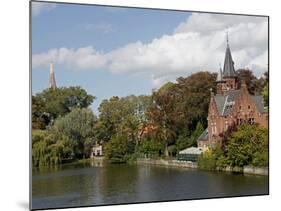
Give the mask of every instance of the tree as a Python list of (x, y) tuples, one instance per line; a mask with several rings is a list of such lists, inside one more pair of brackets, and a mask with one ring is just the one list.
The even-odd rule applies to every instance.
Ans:
[(80, 158), (89, 157), (90, 148), (93, 142), (94, 137), (93, 128), (96, 121), (96, 118), (93, 113), (91, 109), (83, 108), (75, 108), (68, 114), (62, 117), (59, 117), (55, 122), (51, 130), (55, 135), (58, 140), (63, 136), (67, 137), (69, 139), (71, 147), (76, 158)]
[(239, 89), (241, 86), (241, 81), (244, 80), (247, 86), (249, 93), (253, 95), (260, 90), (258, 90), (258, 84), (257, 86), (258, 81), (256, 77), (251, 70), (247, 69), (240, 69), (236, 71), (239, 80), (238, 83)]
[(161, 87), (158, 91), (153, 92), (152, 98), (153, 102), (152, 106), (148, 110), (149, 121), (150, 121), (157, 126), (158, 130), (156, 139), (163, 141), (167, 145), (165, 146), (173, 145), (180, 136), (181, 138), (179, 142), (185, 142), (184, 139), (190, 141), (189, 137), (196, 128), (198, 122), (202, 123), (203, 127), (206, 127), (207, 123), (207, 119), (210, 96), (210, 90), (215, 88), (216, 75), (208, 72), (200, 72), (185, 78), (181, 77), (177, 79), (177, 83), (172, 83), (170, 82)]
[(90, 95), (83, 89), (79, 87), (63, 87), (55, 89), (46, 89), (42, 92), (32, 96), (32, 124), (33, 128), (38, 129), (45, 129), (48, 125), (52, 125), (54, 121), (57, 117), (62, 116), (70, 112), (75, 108), (86, 108), (92, 103), (95, 98), (94, 96)]
[(197, 145), (197, 140), (200, 135), (201, 135), (204, 130), (204, 129), (201, 123), (199, 122), (198, 121), (196, 128), (192, 133), (190, 136), (186, 136), (182, 134), (179, 136), (176, 142), (177, 152), (179, 152), (179, 151), (189, 147), (196, 147)]
[(130, 157), (130, 156), (134, 151), (134, 144), (131, 142), (125, 137), (119, 136), (115, 136), (117, 137), (113, 137), (105, 146), (105, 158), (111, 162), (114, 163), (122, 163), (128, 161), (128, 160)]
[(240, 89), (241, 85), (241, 81), (244, 80), (247, 86), (249, 93), (252, 94), (252, 95), (261, 93), (263, 89), (266, 85), (268, 82), (268, 72), (264, 72), (263, 76), (258, 79), (253, 73), (251, 70), (247, 69), (240, 69), (236, 71), (239, 80), (238, 82), (238, 86)]
[(157, 91), (152, 93), (152, 97), (153, 103), (148, 110), (149, 119), (152, 123), (156, 125), (155, 141), (160, 142), (165, 145), (166, 150), (165, 151), (166, 156), (168, 156), (168, 145), (175, 143), (176, 133), (176, 119), (177, 117), (175, 109), (175, 85), (170, 82), (163, 86)]
[(69, 160), (72, 153), (72, 149), (68, 138), (64, 136), (60, 136), (60, 139), (57, 140), (54, 135), (48, 130), (33, 130), (32, 133), (32, 166), (40, 167), (45, 166), (52, 165), (56, 165), (62, 163), (67, 160)]
[(177, 79), (178, 83), (176, 93), (177, 91), (177, 110), (183, 112), (183, 116), (180, 116), (183, 122), (184, 130), (191, 129), (190, 132), (194, 130), (198, 122), (202, 123), (203, 127), (207, 127), (207, 118), (210, 99), (210, 89), (215, 90), (215, 85), (216, 75), (208, 72), (198, 72), (186, 78), (181, 77)]
[(227, 159), (231, 166), (237, 166), (242, 167), (242, 166), (251, 164), (257, 166), (268, 166), (268, 131), (267, 129), (257, 125), (251, 125), (245, 124), (240, 126), (237, 131), (232, 134), (229, 142), (226, 147), (226, 155)]
[(151, 97), (142, 95), (143, 96), (136, 96), (132, 95), (123, 98), (113, 97), (108, 100), (103, 100), (99, 107), (99, 113), (100, 111), (99, 119), (95, 127), (95, 131), (97, 139), (106, 142), (110, 140), (114, 136), (118, 135), (125, 136), (132, 141), (137, 141), (138, 127), (142, 122), (147, 122), (146, 112), (147, 108), (151, 103)]

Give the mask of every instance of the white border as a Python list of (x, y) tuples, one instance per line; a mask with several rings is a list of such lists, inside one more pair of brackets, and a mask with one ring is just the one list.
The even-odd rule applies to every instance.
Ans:
[[(0, 131), (1, 149), (0, 153), (1, 159), (1, 174), (0, 184), (1, 202), (0, 204), (1, 210), (28, 210), (29, 155), (28, 143), (29, 135), (29, 37), (29, 21), (28, 0), (10, 0), (8, 1), (2, 1), (0, 9), (1, 33), (0, 39), (1, 45), (1, 75), (0, 80), (1, 100)], [(196, 10), (200, 11), (223, 12), (253, 14), (270, 15), (270, 86), (270, 145), (271, 150), (270, 159), (270, 196), (247, 197), (219, 199), (157, 203), (103, 207), (67, 209), (70, 210), (88, 210), (93, 209), (101, 211), (105, 210), (128, 211), (133, 209), (138, 210), (193, 210), (226, 210), (230, 211), (235, 210), (261, 210), (274, 209), (274, 207), (280, 207), (278, 200), (280, 197), (280, 165), (278, 157), (281, 141), (278, 133), (280, 110), (280, 83), (281, 79), (280, 50), (280, 42), (281, 38), (280, 29), (280, 8), (277, 0), (257, 0), (253, 1), (237, 0), (153, 0), (140, 0), (136, 1), (124, 0), (67, 0), (68, 2), (91, 3), (101, 4), (170, 9)]]

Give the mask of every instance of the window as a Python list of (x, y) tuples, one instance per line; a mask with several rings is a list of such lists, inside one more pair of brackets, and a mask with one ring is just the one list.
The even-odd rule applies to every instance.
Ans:
[(250, 109), (250, 105), (248, 105), (248, 109)]
[(240, 111), (242, 108), (241, 104), (239, 107)]
[(238, 119), (237, 120), (237, 124), (239, 125), (243, 124), (243, 120), (240, 118)]
[(216, 135), (217, 133), (217, 129), (215, 121), (214, 123), (211, 123), (211, 129), (212, 135)]
[(249, 124), (253, 125), (255, 123), (254, 118), (249, 118), (248, 121)]

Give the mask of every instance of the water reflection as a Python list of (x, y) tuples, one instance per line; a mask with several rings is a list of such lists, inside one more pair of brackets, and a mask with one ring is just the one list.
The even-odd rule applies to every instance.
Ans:
[(203, 198), (244, 195), (263, 194), (268, 194), (268, 177), (260, 176), (248, 176), (235, 174), (216, 172), (207, 172), (195, 170), (144, 165), (113, 164), (109, 164), (100, 160), (91, 160), (87, 162), (42, 169), (34, 169), (32, 187), (33, 199), (32, 204), (34, 209), (39, 208), (48, 208), (69, 206), (92, 205), (110, 204), (173, 200)]

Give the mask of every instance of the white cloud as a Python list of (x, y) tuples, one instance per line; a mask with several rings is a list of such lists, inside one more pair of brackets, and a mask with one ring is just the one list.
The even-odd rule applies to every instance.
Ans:
[(37, 16), (41, 13), (47, 11), (49, 11), (53, 10), (56, 6), (56, 4), (54, 3), (49, 3), (45, 2), (47, 3), (41, 2), (32, 2), (32, 14), (33, 16)]
[(149, 74), (151, 77), (151, 82), (154, 87), (158, 87), (168, 80), (173, 80), (176, 76), (180, 75), (184, 76), (201, 70), (218, 71), (219, 63), (223, 63), (226, 44), (226, 38), (225, 33), (227, 27), (228, 29), (231, 50), (236, 69), (245, 67), (251, 69), (258, 75), (259, 75), (267, 69), (268, 36), (267, 19), (261, 17), (245, 16), (221, 15), (198, 13), (193, 13), (188, 19), (177, 27), (172, 35), (163, 35), (162, 37), (156, 38), (149, 43), (143, 43), (139, 41), (134, 43), (130, 43), (124, 46), (106, 53), (96, 51), (92, 46), (76, 49), (63, 48), (50, 50), (45, 53), (33, 55), (33, 67), (36, 68), (44, 65), (48, 65), (51, 60), (57, 63), (65, 65), (68, 69), (87, 69), (91, 70), (102, 69), (115, 73), (142, 74)]

